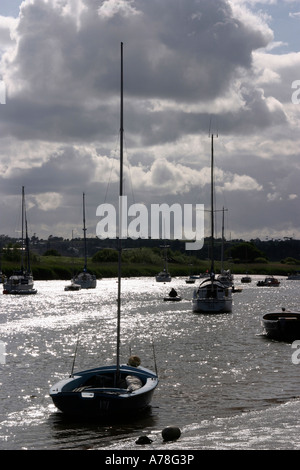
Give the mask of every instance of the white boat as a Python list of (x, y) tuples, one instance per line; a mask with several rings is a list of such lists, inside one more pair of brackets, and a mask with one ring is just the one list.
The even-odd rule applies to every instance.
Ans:
[(202, 281), (197, 289), (194, 290), (193, 303), (193, 313), (230, 313), (232, 310), (232, 294), (231, 296), (232, 289), (224, 286), (220, 281), (214, 279), (213, 273), (210, 277)]
[(231, 270), (223, 270), (217, 277), (217, 281), (218, 279), (221, 283), (227, 287), (233, 287), (233, 284), (234, 278), (230, 271)]
[(156, 275), (156, 281), (159, 282), (171, 282), (172, 279), (170, 274), (168, 271), (167, 252), (168, 245), (165, 244), (160, 247), (163, 248), (164, 248), (164, 266), (163, 270)]
[(221, 260), (221, 273), (217, 276), (217, 280), (227, 287), (229, 287), (233, 288), (234, 278), (233, 274), (231, 273), (230, 269), (225, 270), (224, 267), (224, 212), (225, 210), (223, 206), (222, 215), (222, 239)]
[[(120, 352), (121, 312), (121, 282), (122, 238), (118, 236), (118, 282), (116, 350), (116, 364), (111, 366), (102, 366), (73, 373), (76, 352), (75, 353), (71, 375), (52, 386), (50, 390), (50, 395), (56, 407), (66, 414), (103, 419), (117, 418), (119, 420), (125, 417), (131, 417), (144, 411), (149, 407), (155, 389), (158, 384), (158, 378), (157, 373), (140, 366), (140, 359), (136, 356), (131, 356), (127, 364), (120, 364)], [(123, 76), (123, 44), (121, 44), (121, 103), (120, 154), (120, 184), (119, 197), (123, 196)], [(122, 213), (119, 218), (122, 219)]]
[[(34, 282), (33, 277), (31, 272), (30, 263), (29, 240), (27, 230), (27, 223), (25, 201), (25, 194), (24, 187), (22, 187), (22, 227), (21, 250), (21, 261), (20, 270), (14, 272), (9, 278), (4, 280), (3, 285), (3, 294), (18, 295), (32, 295), (37, 293), (37, 291), (34, 287)], [(24, 234), (24, 226), (25, 228), (25, 237)]]
[(76, 291), (81, 290), (81, 285), (79, 284), (77, 284), (72, 281), (71, 282), (69, 285), (65, 286), (64, 290), (67, 291)]
[(232, 291), (219, 280), (215, 279), (214, 268), (214, 196), (213, 198), (214, 190), (214, 177), (213, 179), (214, 158), (213, 133), (211, 139), (211, 269), (209, 277), (201, 282), (198, 288), (194, 290), (192, 302), (193, 312), (198, 313), (228, 313), (232, 311)]
[(88, 272), (87, 267), (87, 257), (86, 236), (85, 213), (85, 195), (83, 192), (83, 220), (84, 242), (84, 266), (83, 271), (74, 276), (72, 280), (72, 283), (76, 285), (80, 285), (82, 289), (92, 289), (96, 288), (97, 283), (97, 279), (95, 275)]
[(92, 289), (96, 288), (97, 282), (96, 276), (88, 272), (86, 268), (84, 268), (84, 270), (73, 278), (71, 282), (76, 285), (78, 285), (83, 289)]
[(164, 270), (160, 272), (156, 275), (156, 281), (159, 282), (171, 282), (171, 275), (165, 270)]

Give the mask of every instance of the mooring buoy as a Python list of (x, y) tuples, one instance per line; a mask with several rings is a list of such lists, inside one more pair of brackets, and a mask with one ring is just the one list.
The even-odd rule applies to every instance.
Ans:
[(136, 444), (140, 445), (149, 444), (153, 442), (148, 436), (141, 436), (137, 439)]
[(179, 438), (181, 434), (181, 432), (179, 428), (175, 426), (168, 426), (162, 430), (162, 436), (165, 441), (170, 441), (175, 440)]

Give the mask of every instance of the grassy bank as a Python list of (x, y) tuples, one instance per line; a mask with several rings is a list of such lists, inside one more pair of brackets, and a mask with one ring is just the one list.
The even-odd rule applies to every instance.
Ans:
[[(84, 262), (83, 258), (75, 258), (59, 256), (43, 256), (35, 258), (31, 266), (33, 274), (35, 280), (69, 280), (75, 274), (83, 270)], [(246, 272), (250, 274), (269, 275), (280, 275), (284, 276), (294, 272), (300, 271), (300, 265), (290, 264), (285, 264), (277, 262), (269, 262), (270, 263), (237, 264), (229, 263), (225, 265), (225, 269), (230, 269), (233, 274), (242, 274)], [(161, 258), (141, 261), (125, 258), (122, 265), (122, 273), (124, 277), (155, 276), (162, 268), (163, 264)], [(194, 261), (192, 267), (187, 259), (181, 259), (180, 262), (169, 262), (169, 270), (172, 276), (187, 276), (190, 274), (197, 274), (205, 272), (210, 268), (210, 261)], [(116, 261), (94, 261), (88, 258), (88, 271), (94, 274), (99, 278), (105, 278), (116, 277), (118, 268)], [(10, 276), (14, 270), (20, 269), (18, 263), (9, 261), (3, 261), (2, 266), (2, 271), (6, 276)], [(220, 272), (220, 263), (216, 261), (215, 266), (216, 273)]]

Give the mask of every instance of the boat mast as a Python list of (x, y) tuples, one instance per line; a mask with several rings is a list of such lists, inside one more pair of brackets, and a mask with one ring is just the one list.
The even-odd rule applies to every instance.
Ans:
[(30, 258), (29, 245), (28, 228), (27, 224), (26, 207), (25, 210), (25, 225), (26, 233), (25, 238), (26, 242), (26, 246), (27, 264), (27, 272), (30, 273), (31, 273)]
[(214, 151), (213, 142), (214, 136), (212, 133), (211, 138), (211, 274), (214, 273), (214, 174), (213, 170), (214, 160)]
[(87, 255), (86, 238), (86, 231), (85, 214), (85, 193), (83, 193), (83, 223), (84, 241), (84, 272), (88, 271), (87, 270)]
[(21, 247), (21, 270), (23, 273), (24, 269), (24, 202), (25, 198), (24, 193), (24, 186), (22, 186), (22, 227), (21, 238), (22, 242)]
[(122, 225), (122, 206), (123, 184), (123, 135), (124, 131), (123, 124), (123, 44), (121, 41), (121, 72), (120, 109), (120, 166), (119, 205), (119, 225), (118, 248), (118, 293), (117, 320), (117, 348), (116, 379), (118, 382), (120, 367), (120, 327), (121, 305), (121, 269), (122, 247), (122, 239), (121, 235)]
[(222, 236), (221, 253), (221, 273), (223, 272), (224, 268), (224, 208), (223, 206), (222, 213)]

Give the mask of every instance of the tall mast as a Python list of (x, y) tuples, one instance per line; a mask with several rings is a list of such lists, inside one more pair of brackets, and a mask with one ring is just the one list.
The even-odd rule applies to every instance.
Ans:
[(223, 206), (222, 213), (222, 236), (221, 253), (221, 273), (223, 272), (224, 266), (224, 208)]
[(123, 44), (121, 41), (121, 73), (120, 108), (120, 175), (119, 198), (119, 225), (118, 248), (118, 300), (117, 323), (117, 361), (116, 365), (117, 367), (116, 380), (118, 380), (120, 365), (120, 327), (121, 305), (121, 268), (122, 246), (122, 239), (121, 235), (122, 225), (122, 206), (123, 184), (123, 135), (124, 131), (123, 124)]
[(86, 237), (86, 229), (85, 212), (85, 193), (83, 193), (83, 223), (84, 241), (84, 271), (87, 271), (87, 254)]
[(25, 201), (24, 190), (24, 186), (22, 186), (22, 228), (21, 237), (22, 241), (21, 250), (21, 269), (23, 273), (24, 267), (24, 207)]
[(214, 174), (213, 170), (214, 160), (214, 153), (213, 140), (214, 136), (212, 133), (211, 138), (211, 273), (214, 273)]
[(26, 210), (26, 206), (25, 209), (25, 227), (26, 231), (25, 240), (26, 247), (27, 265), (27, 272), (30, 273), (31, 273), (30, 260), (29, 243), (28, 230), (27, 219)]

